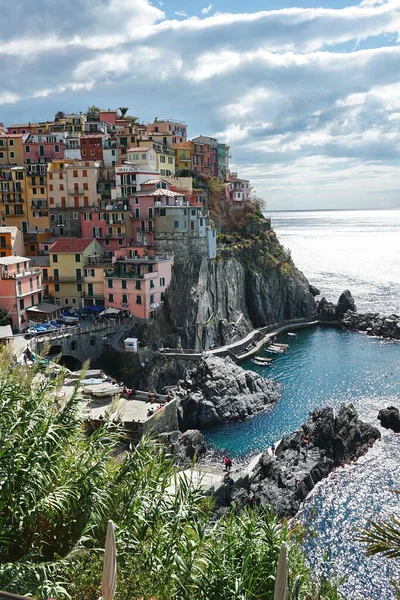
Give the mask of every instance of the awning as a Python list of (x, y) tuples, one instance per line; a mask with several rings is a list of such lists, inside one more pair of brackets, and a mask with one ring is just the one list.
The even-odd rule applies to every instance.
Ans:
[(103, 311), (104, 309), (104, 307), (96, 305), (89, 305), (91, 306), (86, 306), (83, 308), (81, 312), (84, 310), (85, 311), (87, 311), (99, 313)]

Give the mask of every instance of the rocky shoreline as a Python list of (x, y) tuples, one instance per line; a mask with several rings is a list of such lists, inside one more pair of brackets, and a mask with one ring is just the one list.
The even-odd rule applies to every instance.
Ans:
[(298, 510), (300, 505), (319, 481), (328, 476), (333, 469), (351, 463), (366, 453), (376, 440), (382, 436), (377, 428), (360, 420), (353, 404), (342, 405), (336, 417), (332, 408), (319, 409), (311, 413), (309, 420), (291, 435), (282, 439), (273, 454), (266, 449), (250, 474), (232, 485), (226, 484), (217, 493), (217, 507), (220, 511), (234, 503), (239, 507), (253, 504), (271, 507), (280, 518), (293, 516)]

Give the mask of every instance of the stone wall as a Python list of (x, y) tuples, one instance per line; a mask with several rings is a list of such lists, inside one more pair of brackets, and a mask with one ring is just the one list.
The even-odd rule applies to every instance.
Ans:
[(197, 235), (191, 235), (188, 233), (155, 233), (155, 242), (154, 242), (156, 250), (158, 253), (174, 255), (175, 259), (174, 260), (175, 264), (190, 260), (200, 260), (208, 257), (208, 244), (207, 237), (201, 237)]
[(161, 410), (156, 412), (152, 417), (143, 424), (143, 433), (148, 432), (155, 434), (157, 434), (175, 431), (179, 429), (178, 425), (177, 404), (177, 399), (173, 399)]

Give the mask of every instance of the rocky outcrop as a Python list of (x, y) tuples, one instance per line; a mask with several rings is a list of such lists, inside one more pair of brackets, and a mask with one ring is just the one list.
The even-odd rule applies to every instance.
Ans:
[(279, 396), (276, 383), (265, 379), (254, 372), (245, 370), (235, 364), (230, 358), (206, 357), (201, 359), (198, 367), (188, 373), (173, 391), (173, 395), (178, 398), (177, 406), (179, 427), (182, 432), (191, 429), (204, 429), (211, 426), (234, 420), (243, 420), (260, 411), (270, 404), (278, 400)]
[(357, 311), (356, 307), (355, 302), (350, 291), (346, 290), (340, 295), (336, 309), (336, 319), (341, 320), (347, 311)]
[(332, 303), (327, 301), (324, 296), (317, 304), (317, 315), (320, 320), (325, 321), (336, 321), (336, 306)]
[(141, 372), (138, 387), (140, 389), (153, 390), (159, 393), (165, 393), (171, 387), (175, 386), (178, 382), (186, 377), (187, 372), (193, 370), (199, 362), (196, 360), (185, 360), (178, 357), (173, 357), (159, 356), (155, 355), (151, 361), (146, 366)]
[(288, 252), (283, 249), (270, 227), (270, 222), (266, 220), (247, 225), (242, 231), (223, 235), (220, 241), (218, 258), (210, 260), (190, 245), (186, 253), (176, 254), (172, 281), (168, 289), (163, 309), (149, 333), (149, 337), (166, 346), (199, 349), (222, 345), (242, 338), (254, 328), (294, 318), (312, 316), (315, 312), (315, 301), (308, 282), (302, 273), (296, 269)]
[(177, 465), (185, 467), (188, 467), (199, 458), (205, 454), (207, 449), (204, 438), (201, 432), (197, 430), (189, 430), (183, 433), (176, 431), (169, 433), (159, 434), (158, 439), (166, 448), (168, 452), (174, 456), (174, 460)]
[(394, 432), (399, 433), (400, 431), (400, 414), (399, 409), (393, 406), (388, 407), (380, 410), (378, 414), (378, 420), (380, 420), (382, 427), (393, 430)]
[[(301, 503), (318, 482), (325, 477), (336, 467), (355, 460), (364, 454), (381, 435), (378, 429), (359, 420), (354, 405), (341, 405), (339, 413), (335, 416), (332, 408), (319, 409), (313, 412), (305, 425), (291, 435), (283, 438), (274, 455), (265, 450), (255, 468), (250, 474), (248, 480), (237, 489), (233, 486), (228, 503), (233, 500), (240, 506), (250, 501), (258, 504), (271, 506), (278, 516), (285, 517), (295, 514)], [(222, 496), (227, 505), (226, 494)]]
[(309, 286), (309, 290), (313, 297), (320, 295), (320, 290), (314, 286), (310, 284)]
[(383, 316), (378, 313), (368, 313), (360, 314), (352, 310), (348, 310), (341, 320), (341, 324), (348, 329), (361, 331), (365, 332), (369, 335), (395, 339), (400, 339), (400, 316), (396, 314), (392, 314), (388, 316)]

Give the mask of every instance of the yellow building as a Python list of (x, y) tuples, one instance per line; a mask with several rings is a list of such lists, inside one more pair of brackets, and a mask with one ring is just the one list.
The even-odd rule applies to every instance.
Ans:
[(28, 228), (31, 230), (49, 230), (49, 211), (48, 202), (47, 179), (47, 173), (44, 175), (38, 175), (27, 170), (26, 177), (26, 200), (28, 220)]
[(24, 167), (0, 167), (0, 212), (1, 224), (10, 227), (18, 227), (22, 232), (26, 232), (28, 228), (28, 221), (26, 187), (26, 175)]
[(84, 287), (85, 279), (85, 270), (90, 267), (91, 262), (99, 262), (100, 258), (104, 255), (104, 250), (101, 244), (95, 240), (82, 238), (61, 238), (52, 245), (49, 252), (50, 258), (50, 262), (49, 267), (52, 271), (52, 276), (54, 284), (54, 295), (56, 304), (61, 305), (69, 305), (73, 307), (79, 308), (81, 304), (81, 299), (85, 293)]
[(97, 206), (100, 196), (97, 190), (97, 184), (99, 173), (100, 163), (95, 161), (75, 161), (71, 159), (57, 159), (48, 164), (48, 197), (50, 217), (50, 228), (53, 234), (60, 235), (77, 236), (81, 235), (80, 214), (85, 208)]
[(0, 227), (0, 256), (1, 258), (9, 256), (25, 256), (24, 249), (24, 242), (22, 232), (16, 227)]
[(155, 167), (156, 171), (159, 171), (161, 176), (175, 176), (175, 151), (164, 146), (160, 143), (155, 142), (151, 140), (139, 140), (137, 148), (130, 148), (128, 151), (128, 159), (131, 163), (138, 159), (132, 158), (137, 156), (140, 161), (140, 148), (144, 148), (147, 149), (152, 148), (155, 154)]
[(189, 170), (193, 170), (193, 152), (194, 146), (192, 142), (182, 142), (172, 146), (176, 153), (175, 166), (176, 164), (176, 171)]
[(29, 134), (0, 134), (0, 169), (2, 165), (7, 166), (24, 166), (24, 152), (23, 145)]
[(64, 116), (59, 118), (53, 123), (49, 127), (50, 132), (58, 132), (65, 131), (69, 133), (79, 135), (84, 132), (84, 127), (86, 120), (86, 115), (78, 113), (74, 114), (64, 114)]
[(82, 307), (86, 307), (95, 305), (105, 307), (104, 286), (104, 269), (111, 266), (111, 259), (108, 260), (103, 258), (96, 259), (94, 258), (89, 258), (89, 262), (85, 268), (84, 275), (84, 291), (82, 297)]

